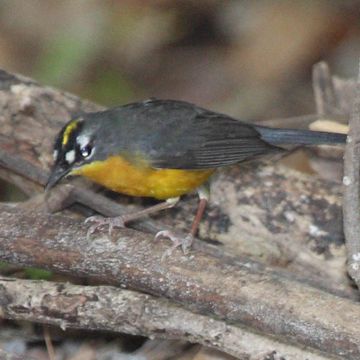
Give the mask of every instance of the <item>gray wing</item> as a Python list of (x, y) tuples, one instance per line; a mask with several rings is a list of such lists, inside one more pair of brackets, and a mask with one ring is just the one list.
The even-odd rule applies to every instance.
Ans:
[(172, 124), (177, 129), (163, 129), (159, 137), (160, 141), (154, 141), (150, 150), (150, 160), (153, 167), (158, 168), (189, 169), (204, 169), (221, 167), (230, 165), (249, 160), (259, 156), (283, 150), (273, 146), (261, 139), (261, 136), (252, 125), (238, 121), (227, 116), (211, 112), (203, 111), (197, 114), (191, 119), (187, 119), (180, 123)]

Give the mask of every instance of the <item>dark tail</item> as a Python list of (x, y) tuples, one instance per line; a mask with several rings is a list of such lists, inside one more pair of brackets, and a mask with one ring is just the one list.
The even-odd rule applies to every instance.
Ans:
[(255, 126), (256, 130), (260, 133), (262, 139), (269, 143), (273, 145), (292, 145), (308, 145), (331, 144), (342, 144), (346, 142), (347, 135), (345, 134), (325, 132), (313, 131), (309, 130), (295, 129), (267, 128), (269, 127)]

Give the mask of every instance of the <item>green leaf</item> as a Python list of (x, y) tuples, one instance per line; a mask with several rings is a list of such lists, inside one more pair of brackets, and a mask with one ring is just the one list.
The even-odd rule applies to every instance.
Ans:
[(34, 280), (49, 280), (52, 276), (52, 272), (46, 270), (35, 268), (27, 268), (26, 270), (25, 268), (25, 273), (26, 277), (31, 279)]

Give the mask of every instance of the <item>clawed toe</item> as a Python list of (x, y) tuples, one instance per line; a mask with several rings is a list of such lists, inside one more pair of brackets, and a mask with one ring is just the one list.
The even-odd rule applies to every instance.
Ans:
[(169, 230), (163, 230), (158, 232), (155, 236), (155, 240), (156, 240), (160, 238), (167, 238), (173, 242), (173, 244), (169, 249), (165, 251), (162, 257), (162, 260), (167, 257), (172, 255), (173, 251), (180, 246), (181, 246), (183, 253), (186, 255), (191, 247), (191, 246), (193, 242), (194, 238), (190, 233), (186, 236), (177, 235), (173, 232)]
[(89, 228), (87, 232), (87, 238), (89, 239), (90, 236), (98, 229), (103, 226), (108, 225), (109, 227), (109, 237), (111, 237), (112, 233), (114, 227), (118, 227), (122, 228), (125, 227), (125, 223), (124, 218), (120, 216), (112, 218), (106, 218), (101, 216), (95, 215), (97, 216), (92, 216), (87, 218), (84, 223), (86, 224), (90, 223), (94, 223)]
[(92, 216), (85, 219), (84, 224), (94, 223), (88, 229), (87, 234), (87, 238), (89, 241), (90, 236), (100, 227), (104, 224), (104, 222), (105, 218), (100, 216)]

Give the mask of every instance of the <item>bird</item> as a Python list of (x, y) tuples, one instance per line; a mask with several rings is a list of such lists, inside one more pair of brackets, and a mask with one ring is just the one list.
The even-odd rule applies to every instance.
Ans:
[(96, 215), (85, 220), (92, 225), (87, 233), (92, 234), (99, 226), (108, 225), (110, 234), (114, 227), (123, 227), (128, 223), (146, 215), (175, 206), (183, 195), (197, 190), (199, 197), (198, 207), (188, 235), (180, 236), (173, 231), (163, 230), (156, 233), (156, 238), (163, 237), (168, 238), (173, 242), (172, 251), (180, 245), (185, 253), (190, 249), (209, 199), (209, 179), (219, 169), (268, 155), (286, 151), (284, 145), (301, 145), (342, 144), (346, 142), (345, 134), (296, 129), (272, 128), (247, 122), (179, 100), (163, 100), (154, 98), (119, 106), (96, 112), (84, 113), (69, 120), (56, 136), (53, 155), (54, 161), (45, 189), (47, 192), (63, 179), (69, 176), (82, 176), (115, 192), (136, 197), (150, 197), (162, 201), (152, 206), (139, 211), (112, 218), (104, 218)]

